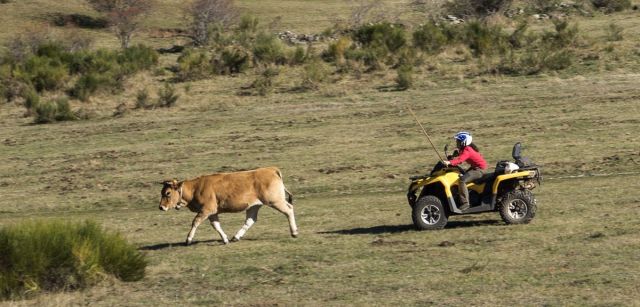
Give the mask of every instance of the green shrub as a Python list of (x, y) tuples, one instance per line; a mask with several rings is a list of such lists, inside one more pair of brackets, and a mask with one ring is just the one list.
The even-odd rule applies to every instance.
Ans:
[(202, 50), (188, 49), (177, 59), (178, 69), (176, 76), (180, 81), (196, 80), (208, 77), (211, 74), (212, 70), (209, 64), (210, 62), (210, 57), (208, 53)]
[(275, 78), (280, 74), (280, 70), (274, 66), (269, 66), (261, 70), (258, 76), (251, 85), (250, 87), (254, 89), (259, 96), (265, 96), (271, 92), (272, 92), (275, 84)]
[(299, 88), (306, 89), (317, 89), (321, 83), (327, 79), (329, 75), (329, 70), (322, 61), (318, 60), (314, 60), (306, 64), (303, 68), (304, 74)]
[(445, 12), (449, 14), (461, 17), (477, 17), (481, 18), (500, 12), (504, 11), (510, 7), (513, 1), (514, 0), (452, 0), (445, 3), (443, 7)]
[(177, 101), (179, 97), (179, 95), (175, 93), (175, 87), (169, 84), (170, 83), (165, 83), (163, 88), (160, 88), (158, 92), (158, 106), (163, 107), (172, 107)]
[(256, 16), (250, 15), (243, 15), (240, 20), (238, 28), (240, 32), (244, 32), (253, 33), (257, 32), (259, 21), (259, 20)]
[(138, 91), (136, 95), (136, 108), (141, 108), (146, 109), (153, 108), (154, 105), (150, 102), (149, 95), (147, 90), (146, 88)]
[(306, 62), (308, 58), (307, 52), (305, 50), (302, 46), (296, 46), (296, 47), (292, 53), (289, 57), (289, 64), (292, 65), (300, 65)]
[(348, 37), (341, 37), (336, 41), (329, 44), (328, 49), (322, 52), (321, 56), (325, 61), (330, 62), (334, 62), (338, 65), (344, 64), (345, 60), (345, 53), (350, 47), (352, 43)]
[(408, 65), (402, 65), (404, 66), (400, 66), (397, 70), (397, 76), (396, 80), (398, 89), (403, 90), (409, 89), (413, 84), (413, 70), (412, 66)]
[(212, 60), (212, 65), (215, 72), (219, 74), (230, 74), (241, 73), (245, 71), (249, 66), (251, 58), (250, 52), (240, 46), (228, 46), (223, 49), (220, 53), (218, 57)]
[(142, 254), (124, 240), (121, 235), (104, 231), (93, 222), (75, 223), (56, 221), (32, 221), (0, 229), (0, 251), (2, 255), (0, 262), (0, 299), (18, 299), (32, 296), (42, 291), (56, 291), (80, 289), (93, 285), (103, 279), (106, 274), (111, 274), (124, 281), (134, 281), (143, 278), (147, 262)]
[(392, 53), (405, 46), (407, 42), (406, 37), (406, 32), (402, 26), (384, 22), (375, 24), (365, 25), (355, 29), (352, 36), (354, 40), (366, 47), (374, 48), (384, 48)]
[(254, 61), (257, 63), (268, 64), (274, 64), (281, 65), (286, 63), (286, 58), (283, 45), (281, 41), (275, 36), (271, 34), (261, 33), (256, 37), (256, 40), (253, 46)]
[(448, 42), (447, 37), (441, 27), (433, 23), (428, 23), (419, 27), (414, 31), (413, 36), (413, 42), (414, 46), (426, 52), (431, 53), (439, 53)]
[(565, 48), (575, 44), (576, 43), (579, 31), (577, 25), (570, 26), (567, 21), (559, 20), (554, 20), (554, 26), (555, 32), (551, 32), (547, 31), (542, 36), (542, 44), (547, 48), (557, 50)]
[(30, 88), (24, 91), (26, 92), (23, 94), (24, 100), (24, 106), (27, 110), (29, 114), (30, 113), (35, 110), (35, 109), (40, 103), (40, 98), (37, 92), (33, 89)]
[(58, 59), (39, 56), (30, 56), (17, 70), (16, 75), (24, 81), (33, 85), (35, 89), (39, 92), (46, 90), (54, 90), (63, 86), (69, 76), (67, 67)]
[(46, 123), (50, 123), (58, 121), (63, 121), (76, 120), (77, 116), (72, 112), (69, 104), (67, 98), (59, 98), (55, 100), (47, 102), (42, 102), (37, 104), (34, 109), (35, 111), (35, 123), (43, 124)]
[(601, 9), (608, 13), (621, 11), (626, 10), (631, 8), (632, 4), (630, 0), (591, 0), (591, 2), (596, 8)]
[(131, 74), (140, 71), (149, 69), (154, 66), (158, 63), (158, 54), (153, 48), (142, 45), (138, 45), (136, 46), (130, 47), (123, 50), (119, 51), (118, 58), (118, 63), (123, 67), (125, 74)]
[(98, 89), (99, 83), (98, 78), (95, 74), (91, 73), (91, 74), (84, 75), (79, 78), (74, 86), (70, 91), (70, 96), (77, 98), (81, 100), (86, 101), (89, 97), (92, 94)]
[(471, 49), (475, 56), (486, 55), (501, 55), (506, 53), (510, 48), (508, 35), (506, 35), (501, 26), (495, 25), (489, 25), (486, 23), (477, 21), (473, 21), (466, 24), (463, 38), (463, 42)]

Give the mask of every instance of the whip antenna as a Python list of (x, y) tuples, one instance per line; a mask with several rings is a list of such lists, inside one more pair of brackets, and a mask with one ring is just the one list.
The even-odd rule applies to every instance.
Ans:
[(415, 120), (418, 124), (422, 130), (422, 131), (427, 138), (432, 147), (438, 156), (440, 160), (444, 162), (444, 160), (441, 156), (437, 149), (435, 147), (428, 134), (421, 123), (420, 122), (413, 111), (410, 106), (407, 105), (407, 108), (412, 115)]

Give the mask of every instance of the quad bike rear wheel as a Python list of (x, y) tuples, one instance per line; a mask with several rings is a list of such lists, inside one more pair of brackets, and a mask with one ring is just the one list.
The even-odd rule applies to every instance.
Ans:
[(429, 230), (442, 229), (447, 223), (447, 214), (439, 198), (432, 195), (426, 195), (428, 196), (421, 197), (413, 207), (412, 218), (415, 226), (420, 230)]
[(534, 195), (528, 190), (515, 190), (505, 194), (499, 204), (499, 210), (501, 217), (506, 224), (527, 224), (534, 218), (537, 207)]

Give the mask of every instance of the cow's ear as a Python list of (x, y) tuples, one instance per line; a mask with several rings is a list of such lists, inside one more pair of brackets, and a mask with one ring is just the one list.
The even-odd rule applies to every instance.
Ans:
[(177, 189), (182, 188), (184, 182), (179, 182), (177, 186)]

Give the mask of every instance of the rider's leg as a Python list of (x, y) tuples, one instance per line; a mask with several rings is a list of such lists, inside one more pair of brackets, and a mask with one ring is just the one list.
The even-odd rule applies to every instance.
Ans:
[(482, 171), (478, 169), (471, 169), (467, 171), (460, 177), (458, 189), (459, 193), (460, 203), (459, 210), (465, 210), (470, 207), (469, 198), (469, 193), (466, 184), (475, 180), (480, 179), (483, 175)]

